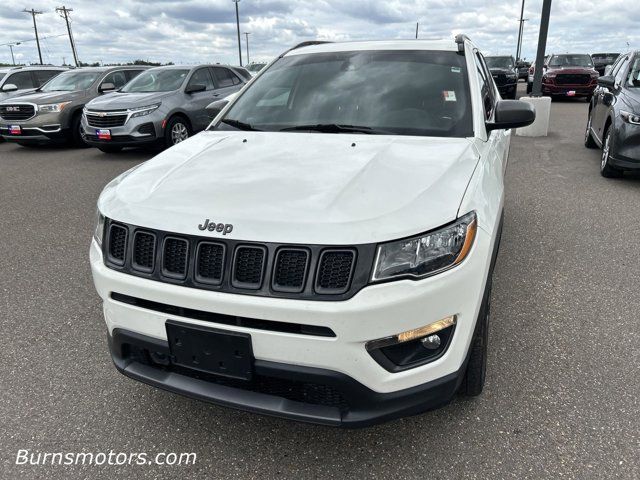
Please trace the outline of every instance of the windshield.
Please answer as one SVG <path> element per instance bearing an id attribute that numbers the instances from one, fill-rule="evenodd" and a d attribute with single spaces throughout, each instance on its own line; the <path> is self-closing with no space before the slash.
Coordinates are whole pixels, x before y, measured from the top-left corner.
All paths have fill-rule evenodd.
<path id="1" fill-rule="evenodd" d="M 145 92 L 164 92 L 176 90 L 180 88 L 189 73 L 190 69 L 180 69 L 171 68 L 167 69 L 154 69 L 146 71 L 137 76 L 120 90 L 121 92 L 130 93 L 136 92 L 140 93 Z"/>
<path id="2" fill-rule="evenodd" d="M 586 54 L 579 54 L 573 55 L 567 54 L 569 55 L 556 55 L 552 56 L 549 62 L 549 67 L 593 67 L 593 63 L 591 57 Z"/>
<path id="3" fill-rule="evenodd" d="M 491 68 L 513 69 L 513 59 L 510 57 L 485 57 L 485 60 L 488 67 Z"/>
<path id="4" fill-rule="evenodd" d="M 304 55 L 292 55 L 280 59 L 261 75 L 230 109 L 217 128 L 222 129 L 238 128 L 271 131 L 322 131 L 330 133 L 377 133 L 407 135 L 427 135 L 445 137 L 464 137 L 473 135 L 471 111 L 465 57 L 453 52 L 411 51 L 358 51 Z"/>
<path id="5" fill-rule="evenodd" d="M 86 72 L 78 71 L 72 71 L 68 72 L 65 72 L 58 75 L 44 85 L 40 90 L 44 92 L 61 91 L 71 91 L 84 90 L 90 87 L 102 73 L 97 71 Z"/>
<path id="6" fill-rule="evenodd" d="M 619 54 L 615 53 L 609 53 L 605 54 L 596 54 L 592 55 L 592 58 L 594 62 L 598 62 L 602 63 L 607 62 L 612 63 L 618 58 Z"/>
<path id="7" fill-rule="evenodd" d="M 266 63 L 252 63 L 254 64 L 250 64 L 245 67 L 248 70 L 253 73 L 256 73 L 266 66 Z"/>

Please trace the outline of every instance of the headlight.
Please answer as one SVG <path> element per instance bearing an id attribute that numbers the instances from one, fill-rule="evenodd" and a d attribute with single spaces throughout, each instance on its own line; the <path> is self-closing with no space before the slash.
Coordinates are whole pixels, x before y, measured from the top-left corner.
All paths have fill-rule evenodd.
<path id="1" fill-rule="evenodd" d="M 131 109 L 130 110 L 131 114 L 131 118 L 134 118 L 143 116 L 148 115 L 157 109 L 161 106 L 161 102 L 156 104 L 142 107 Z"/>
<path id="2" fill-rule="evenodd" d="M 422 278 L 437 273 L 454 266 L 463 261 L 471 249 L 475 238 L 477 227 L 477 221 L 475 212 L 470 212 L 452 224 L 432 232 L 412 238 L 379 245 L 377 252 L 375 266 L 371 281 L 379 281 L 397 277 L 405 277 Z"/>
<path id="3" fill-rule="evenodd" d="M 40 105 L 38 108 L 39 111 L 45 113 L 58 113 L 62 111 L 67 105 L 71 103 L 72 102 L 63 102 L 61 103 L 50 104 Z"/>
<path id="4" fill-rule="evenodd" d="M 102 243 L 103 238 L 105 222 L 105 218 L 97 209 L 96 214 L 96 226 L 94 232 L 94 238 L 100 247 Z"/>
<path id="5" fill-rule="evenodd" d="M 623 119 L 628 123 L 635 125 L 640 125 L 640 115 L 625 111 L 621 111 L 620 114 Z"/>

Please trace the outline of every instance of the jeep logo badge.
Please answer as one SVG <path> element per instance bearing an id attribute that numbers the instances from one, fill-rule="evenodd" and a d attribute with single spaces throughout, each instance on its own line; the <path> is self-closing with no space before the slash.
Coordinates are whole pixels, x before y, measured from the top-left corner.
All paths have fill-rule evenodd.
<path id="1" fill-rule="evenodd" d="M 202 231 L 207 230 L 211 232 L 216 232 L 221 233 L 224 235 L 230 234 L 233 230 L 233 224 L 227 224 L 211 222 L 208 218 L 202 224 L 198 225 L 198 229 Z"/>

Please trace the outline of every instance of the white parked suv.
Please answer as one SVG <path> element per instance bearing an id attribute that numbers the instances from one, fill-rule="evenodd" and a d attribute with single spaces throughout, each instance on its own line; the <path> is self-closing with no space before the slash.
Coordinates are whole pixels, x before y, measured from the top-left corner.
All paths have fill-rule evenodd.
<path id="1" fill-rule="evenodd" d="M 483 388 L 487 355 L 487 328 L 492 272 L 500 239 L 510 128 L 527 125 L 536 117 L 532 107 L 516 100 L 501 100 L 481 54 L 464 35 L 453 41 L 394 41 L 339 43 L 309 42 L 285 52 L 223 108 L 208 129 L 119 176 L 106 186 L 98 201 L 99 219 L 89 254 L 95 286 L 103 301 L 111 355 L 118 370 L 135 380 L 202 400 L 255 412 L 330 425 L 363 426 L 441 406 L 459 392 L 476 396 Z"/>

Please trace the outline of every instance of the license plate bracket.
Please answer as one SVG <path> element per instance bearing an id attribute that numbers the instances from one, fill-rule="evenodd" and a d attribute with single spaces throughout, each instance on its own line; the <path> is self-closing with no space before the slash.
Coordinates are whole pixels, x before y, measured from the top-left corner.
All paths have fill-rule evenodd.
<path id="1" fill-rule="evenodd" d="M 111 131 L 107 129 L 97 129 L 96 132 L 98 139 L 103 140 L 111 140 Z"/>
<path id="2" fill-rule="evenodd" d="M 180 322 L 173 320 L 166 320 L 165 325 L 170 351 L 171 364 L 206 373 L 243 380 L 252 380 L 254 360 L 250 335 L 242 332 L 234 332 Z"/>
<path id="3" fill-rule="evenodd" d="M 22 131 L 21 126 L 17 125 L 10 125 L 9 128 L 9 133 L 12 135 L 21 135 Z"/>

